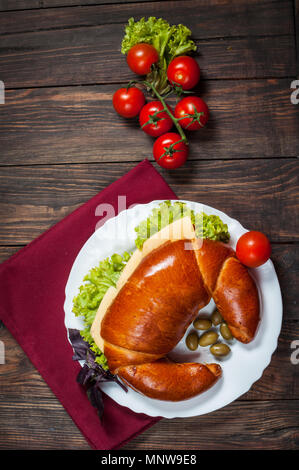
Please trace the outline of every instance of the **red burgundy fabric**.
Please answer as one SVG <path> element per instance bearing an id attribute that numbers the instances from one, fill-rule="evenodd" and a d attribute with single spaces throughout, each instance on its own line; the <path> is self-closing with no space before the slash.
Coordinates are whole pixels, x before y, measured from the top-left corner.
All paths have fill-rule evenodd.
<path id="1" fill-rule="evenodd" d="M 105 411 L 102 424 L 95 409 L 90 403 L 85 391 L 75 380 L 81 365 L 72 360 L 73 351 L 67 339 L 64 317 L 65 286 L 73 263 L 82 246 L 92 234 L 100 219 L 95 214 L 96 207 L 101 203 L 112 204 L 117 214 L 118 195 L 127 196 L 127 207 L 137 203 L 146 203 L 158 199 L 176 199 L 176 196 L 153 166 L 145 160 L 36 239 L 9 259 L 0 265 L 0 318 L 11 333 L 57 397 L 87 440 L 93 449 L 108 450 L 118 448 L 156 422 L 160 418 L 152 418 L 145 415 L 135 413 L 121 406 L 104 394 Z"/>

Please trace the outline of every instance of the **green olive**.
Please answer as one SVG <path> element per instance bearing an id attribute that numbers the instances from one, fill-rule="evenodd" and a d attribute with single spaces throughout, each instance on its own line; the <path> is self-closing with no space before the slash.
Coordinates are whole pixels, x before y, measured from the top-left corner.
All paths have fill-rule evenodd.
<path id="1" fill-rule="evenodd" d="M 216 342 L 218 338 L 218 334 L 214 331 L 207 331 L 201 335 L 198 342 L 200 346 L 204 346 L 202 347 L 208 346 L 215 343 Z"/>
<path id="2" fill-rule="evenodd" d="M 201 318 L 197 318 L 194 322 L 193 324 L 196 329 L 201 330 L 207 330 L 211 328 L 212 324 L 212 323 L 209 319 Z"/>
<path id="3" fill-rule="evenodd" d="M 216 326 L 220 324 L 223 320 L 222 316 L 221 315 L 218 310 L 215 310 L 212 315 L 211 318 L 213 325 Z"/>
<path id="4" fill-rule="evenodd" d="M 226 344 L 222 343 L 215 343 L 217 344 L 213 344 L 210 348 L 211 353 L 215 356 L 225 356 L 229 354 L 231 350 L 230 351 L 230 347 Z"/>
<path id="5" fill-rule="evenodd" d="M 193 332 L 189 334 L 186 339 L 186 344 L 189 350 L 195 351 L 198 347 L 198 336 L 196 332 Z"/>
<path id="6" fill-rule="evenodd" d="M 222 336 L 225 340 L 230 340 L 234 337 L 233 336 L 227 324 L 226 323 L 222 323 L 220 326 L 220 332 Z"/>

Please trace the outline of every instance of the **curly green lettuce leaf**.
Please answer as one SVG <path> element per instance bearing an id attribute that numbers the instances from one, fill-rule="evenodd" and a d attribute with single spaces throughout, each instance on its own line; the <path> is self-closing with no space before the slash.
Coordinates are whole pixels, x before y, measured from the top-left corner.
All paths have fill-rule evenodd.
<path id="1" fill-rule="evenodd" d="M 168 61 L 170 61 L 174 58 L 178 56 L 187 54 L 193 51 L 196 51 L 197 48 L 193 40 L 190 39 L 191 34 L 191 30 L 185 26 L 181 24 L 175 26 L 175 30 L 171 36 L 167 45 L 167 49 Z"/>
<path id="2" fill-rule="evenodd" d="M 99 306 L 106 292 L 111 286 L 115 286 L 122 270 L 131 256 L 129 253 L 125 252 L 123 255 L 115 254 L 110 257 L 100 262 L 98 266 L 91 269 L 83 279 L 83 284 L 80 286 L 78 295 L 73 300 L 73 311 L 76 316 L 82 317 L 84 324 L 84 329 L 80 331 L 80 333 L 84 340 L 89 344 L 91 349 L 96 355 L 95 359 L 98 364 L 107 369 L 107 362 L 105 357 L 94 341 L 90 333 L 90 329 L 93 322 Z"/>
<path id="3" fill-rule="evenodd" d="M 183 54 L 188 54 L 191 52 L 196 51 L 197 47 L 192 39 L 190 39 L 191 33 L 190 29 L 181 24 L 177 25 L 171 25 L 165 20 L 161 18 L 150 17 L 146 20 L 143 16 L 139 21 L 135 21 L 134 18 L 130 18 L 125 28 L 125 35 L 122 42 L 121 51 L 124 55 L 135 45 L 139 43 L 147 43 L 152 45 L 157 51 L 159 55 L 159 62 L 147 76 L 146 80 L 153 84 L 161 95 L 169 91 L 170 87 L 167 80 L 167 68 L 170 62 L 176 57 Z"/>
<path id="4" fill-rule="evenodd" d="M 125 35 L 122 41 L 121 50 L 122 53 L 125 54 L 135 45 L 141 43 L 148 43 L 154 45 L 155 43 L 155 46 L 159 52 L 163 52 L 163 48 L 164 50 L 171 33 L 171 28 L 168 22 L 161 18 L 157 19 L 154 17 L 150 17 L 146 20 L 143 16 L 140 20 L 135 22 L 134 18 L 132 16 L 125 27 Z"/>
<path id="5" fill-rule="evenodd" d="M 180 202 L 174 202 L 173 204 L 169 201 L 165 201 L 160 203 L 158 208 L 154 208 L 150 216 L 139 224 L 135 229 L 137 236 L 135 243 L 137 248 L 141 249 L 146 240 L 166 226 L 182 217 L 189 216 L 195 228 L 196 236 L 202 238 L 207 238 L 218 241 L 227 242 L 230 238 L 227 225 L 223 223 L 219 216 L 213 215 L 208 215 L 203 212 L 199 213 L 196 213 L 187 206 L 186 203 Z"/>

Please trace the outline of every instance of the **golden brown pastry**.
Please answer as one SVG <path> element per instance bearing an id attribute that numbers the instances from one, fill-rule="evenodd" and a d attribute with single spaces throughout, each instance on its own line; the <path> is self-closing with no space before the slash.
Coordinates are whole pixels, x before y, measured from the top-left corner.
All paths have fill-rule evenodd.
<path id="1" fill-rule="evenodd" d="M 221 375 L 221 368 L 218 364 L 174 363 L 167 358 L 167 354 L 177 345 L 200 309 L 207 305 L 212 297 L 235 338 L 245 343 L 253 339 L 259 320 L 259 303 L 256 285 L 245 267 L 238 261 L 233 250 L 225 244 L 209 240 L 196 240 L 191 221 L 182 220 L 172 224 L 179 231 L 176 235 L 172 233 L 165 239 L 154 236 L 152 242 L 145 243 L 143 253 L 136 252 L 127 265 L 116 288 L 110 288 L 102 302 L 91 330 L 93 337 L 106 356 L 110 370 L 134 389 L 149 397 L 162 400 L 177 401 L 190 398 L 206 390 L 214 384 Z"/>

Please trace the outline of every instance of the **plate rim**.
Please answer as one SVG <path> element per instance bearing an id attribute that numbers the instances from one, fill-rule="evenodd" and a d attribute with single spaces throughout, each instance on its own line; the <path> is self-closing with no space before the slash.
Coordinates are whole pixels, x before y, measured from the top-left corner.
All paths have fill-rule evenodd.
<path id="1" fill-rule="evenodd" d="M 283 316 L 283 306 L 281 290 L 275 267 L 270 258 L 267 262 L 271 268 L 276 285 L 275 291 L 280 303 L 276 307 L 279 311 L 279 316 L 280 320 L 277 326 L 277 334 L 272 337 L 271 347 L 268 348 L 267 355 L 257 373 L 251 381 L 245 383 L 237 397 L 225 401 L 222 405 L 200 413 L 189 413 L 185 410 L 172 412 L 167 411 L 163 414 L 152 411 L 153 406 L 150 411 L 141 408 L 143 407 L 138 405 L 138 400 L 135 405 L 119 403 L 114 397 L 110 397 L 120 405 L 129 409 L 137 413 L 141 413 L 153 417 L 163 417 L 168 419 L 188 417 L 193 417 L 207 414 L 222 408 L 233 402 L 249 390 L 262 376 L 265 370 L 269 365 L 276 350 L 278 345 L 278 341 L 281 331 Z M 192 204 L 201 205 L 204 212 L 207 209 L 220 217 L 224 215 L 227 218 L 233 223 L 236 223 L 243 232 L 249 231 L 236 219 L 231 217 L 218 209 L 203 203 L 197 201 L 193 201 L 182 199 L 158 199 L 145 203 L 139 203 L 121 211 L 113 217 L 108 219 L 97 229 L 89 237 L 78 252 L 72 264 L 65 286 L 65 298 L 63 307 L 65 314 L 64 322 L 66 330 L 66 336 L 69 343 L 68 329 L 66 322 L 67 313 L 66 308 L 69 293 L 68 290 L 69 281 L 76 264 L 77 260 L 84 250 L 90 241 L 95 235 L 95 233 L 102 229 L 114 219 L 119 217 L 123 217 L 124 213 L 129 213 L 137 209 L 145 209 L 150 206 L 151 209 L 166 201 L 170 201 L 171 203 L 180 202 L 187 204 Z M 143 395 L 136 391 L 132 391 L 148 401 L 163 403 L 163 401 L 152 399 Z M 108 393 L 104 383 L 102 387 L 103 392 Z M 187 402 L 192 399 L 182 401 Z M 174 403 L 173 410 L 176 408 Z M 145 217 L 149 216 L 151 211 Z M 144 407 L 146 409 L 146 402 Z"/>

